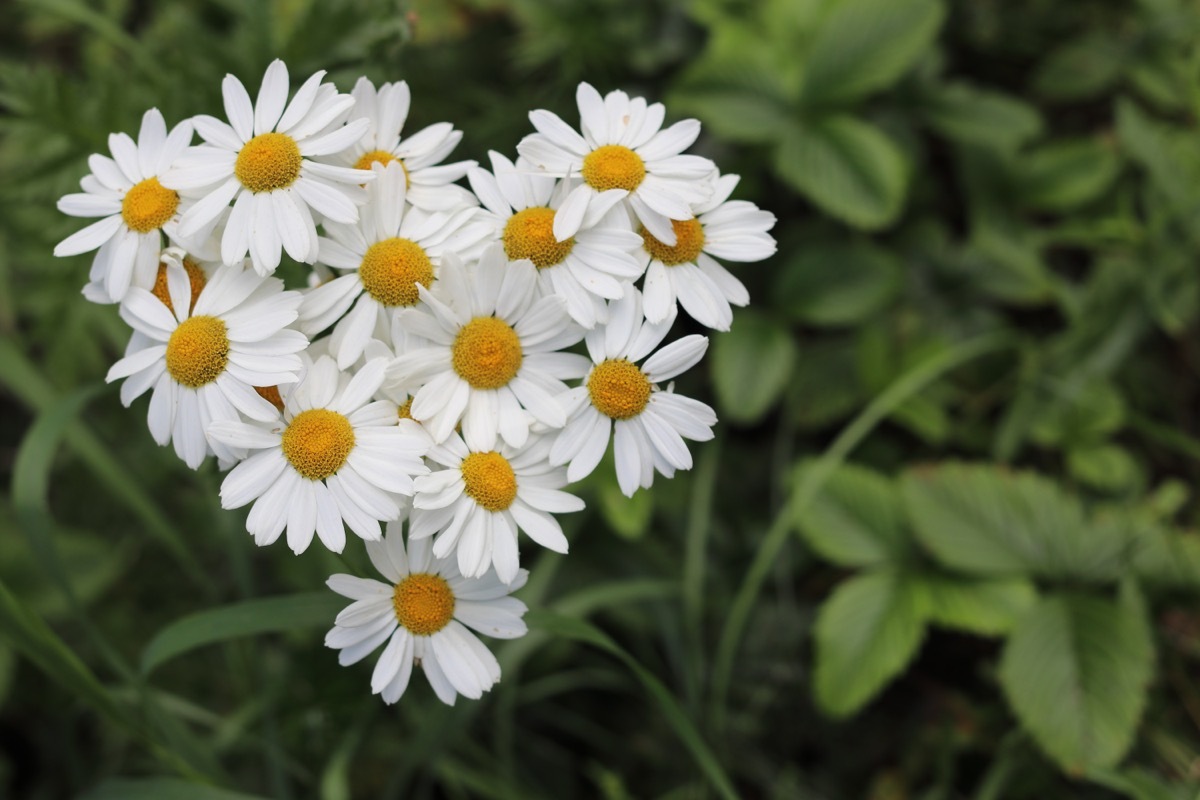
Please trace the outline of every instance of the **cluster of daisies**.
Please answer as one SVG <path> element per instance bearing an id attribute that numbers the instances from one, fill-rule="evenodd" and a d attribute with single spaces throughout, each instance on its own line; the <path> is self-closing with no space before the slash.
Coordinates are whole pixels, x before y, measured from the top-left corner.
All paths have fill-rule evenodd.
<path id="1" fill-rule="evenodd" d="M 255 101 L 232 74 L 223 83 L 225 120 L 200 114 L 169 129 L 156 108 L 145 113 L 137 140 L 123 133 L 109 136 L 111 156 L 93 155 L 80 192 L 60 199 L 61 212 L 98 219 L 56 246 L 59 257 L 95 252 L 85 298 L 114 305 L 133 330 L 124 356 L 108 372 L 126 406 L 149 391 L 149 433 L 194 469 L 212 455 L 226 475 L 220 493 L 223 508 L 250 507 L 246 527 L 259 546 L 286 536 L 287 547 L 300 554 L 314 541 L 341 553 L 349 530 L 363 541 L 381 580 L 334 574 L 327 585 L 352 601 L 337 617 L 325 640 L 347 666 L 385 645 L 371 676 L 372 691 L 395 703 L 419 664 L 439 699 L 478 698 L 501 677 L 497 660 L 473 632 L 508 639 L 525 634 L 524 604 L 510 595 L 527 581 L 519 556 L 519 533 L 557 553 L 569 549 L 556 515 L 582 510 L 584 503 L 564 488 L 595 471 L 612 440 L 616 477 L 626 496 L 693 464 L 686 441 L 709 440 L 717 417 L 708 405 L 674 392 L 670 381 L 703 358 L 708 338 L 690 334 L 663 346 L 680 307 L 703 327 L 728 330 L 733 306 L 749 302 L 745 286 L 718 261 L 757 261 L 774 253 L 773 215 L 730 196 L 738 181 L 701 156 L 683 154 L 700 133 L 695 119 L 664 126 L 663 105 L 579 85 L 579 130 L 546 110 L 529 114 L 536 131 L 519 142 L 516 161 L 491 151 L 489 170 L 469 161 L 445 163 L 463 134 L 445 122 L 402 136 L 411 98 L 405 82 L 375 86 L 363 77 L 347 95 L 316 73 L 292 93 L 286 66 L 277 60 L 267 68 Z M 289 289 L 274 275 L 284 255 L 312 268 L 306 288 Z"/>

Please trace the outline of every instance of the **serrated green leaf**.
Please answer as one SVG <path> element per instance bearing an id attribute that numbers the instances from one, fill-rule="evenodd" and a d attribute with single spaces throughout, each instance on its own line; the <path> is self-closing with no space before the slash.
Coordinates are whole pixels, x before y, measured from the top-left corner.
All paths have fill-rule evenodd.
<path id="1" fill-rule="evenodd" d="M 1109 381 L 1095 380 L 1056 386 L 1054 395 L 1041 409 L 1030 431 L 1032 439 L 1045 446 L 1082 446 L 1093 445 L 1119 431 L 1125 423 L 1126 403 L 1119 389 Z"/>
<path id="2" fill-rule="evenodd" d="M 1120 164 L 1113 150 L 1098 140 L 1088 139 L 1054 143 L 1025 154 L 1015 162 L 1018 168 L 1014 178 L 1018 199 L 1025 205 L 1033 209 L 1059 212 L 1068 211 L 1095 200 L 1106 192 L 1118 175 Z"/>
<path id="3" fill-rule="evenodd" d="M 861 574 L 840 584 L 820 608 L 815 626 L 816 654 L 814 686 L 818 703 L 830 715 L 839 717 L 851 715 L 868 702 L 912 660 L 923 638 L 925 630 L 925 603 L 919 587 L 911 577 L 899 572 L 881 571 Z"/>
<path id="4" fill-rule="evenodd" d="M 1119 492 L 1130 489 L 1137 483 L 1140 475 L 1140 468 L 1135 458 L 1123 447 L 1113 444 L 1101 444 L 1097 445 L 1074 447 L 1067 452 L 1067 465 L 1069 473 L 1080 482 L 1100 491 L 1111 492 Z"/>
<path id="5" fill-rule="evenodd" d="M 962 83 L 941 85 L 922 105 L 921 112 L 926 123 L 937 132 L 956 142 L 987 146 L 1005 150 L 1014 150 L 1037 135 L 1042 130 L 1042 120 L 1035 108 L 1012 96 Z"/>
<path id="6" fill-rule="evenodd" d="M 818 27 L 808 54 L 801 101 L 810 106 L 852 102 L 872 92 L 893 84 L 928 50 L 945 16 L 945 7 L 937 0 L 844 0 L 833 5 Z"/>
<path id="7" fill-rule="evenodd" d="M 1130 747 L 1145 703 L 1155 653 L 1145 610 L 1132 590 L 1127 589 L 1117 601 L 1086 594 L 1055 594 L 1044 597 L 1024 616 L 1010 637 L 1002 654 L 999 673 L 1002 687 L 1019 720 L 1039 744 L 1064 770 L 1077 775 L 1091 768 L 1114 766 Z"/>
<path id="8" fill-rule="evenodd" d="M 909 555 L 912 543 L 907 532 L 899 493 L 891 479 L 872 470 L 846 463 L 837 469 L 810 503 L 798 510 L 796 517 L 797 527 L 810 546 L 823 557 L 841 566 L 866 567 L 901 561 Z M 797 481 L 804 481 L 811 464 L 797 470 Z"/>
<path id="9" fill-rule="evenodd" d="M 922 588 L 927 597 L 927 611 L 930 622 L 939 626 L 987 636 L 1008 633 L 1036 601 L 1037 594 L 1031 582 L 1022 579 L 1004 580 L 978 580 L 946 575 L 927 575 L 920 578 Z"/>
<path id="10" fill-rule="evenodd" d="M 331 627 L 336 616 L 346 604 L 346 599 L 327 591 L 254 599 L 196 613 L 175 621 L 159 632 L 144 649 L 141 661 L 141 670 L 145 675 L 167 660 L 199 647 L 236 638 L 272 632 L 280 632 L 306 628 Z"/>
<path id="11" fill-rule="evenodd" d="M 903 205 L 909 178 L 909 165 L 906 157 L 892 139 L 873 125 L 848 115 L 832 115 L 790 127 L 775 151 L 775 171 L 822 210 L 855 227 L 869 229 L 885 227 L 896 219 Z"/>
<path id="12" fill-rule="evenodd" d="M 857 325 L 875 315 L 894 298 L 900 287 L 903 265 L 900 259 L 891 252 L 864 242 L 844 244 L 819 244 L 803 248 L 780 272 L 772 298 L 777 308 L 797 320 L 813 326 L 836 327 Z"/>
<path id="13" fill-rule="evenodd" d="M 1179 532 L 1158 524 L 1139 525 L 1133 545 L 1133 568 L 1139 578 L 1149 585 L 1175 588 L 1195 591 L 1200 588 L 1200 534 L 1193 532 Z"/>
<path id="14" fill-rule="evenodd" d="M 758 421 L 775 405 L 788 383 L 796 356 L 796 347 L 789 331 L 778 322 L 755 312 L 739 312 L 730 331 L 715 338 L 711 364 L 712 376 L 722 418 L 738 423 L 749 424 Z"/>

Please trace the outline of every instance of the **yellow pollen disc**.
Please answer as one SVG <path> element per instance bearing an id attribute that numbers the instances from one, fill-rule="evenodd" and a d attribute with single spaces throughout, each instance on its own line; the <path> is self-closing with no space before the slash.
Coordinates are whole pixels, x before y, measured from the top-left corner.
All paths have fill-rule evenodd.
<path id="1" fill-rule="evenodd" d="M 279 391 L 278 386 L 268 386 L 264 387 L 252 387 L 258 395 L 269 402 L 282 412 L 284 404 Z"/>
<path id="2" fill-rule="evenodd" d="M 199 388 L 217 379 L 226 369 L 230 347 L 225 322 L 216 317 L 203 315 L 190 318 L 179 324 L 168 340 L 165 358 L 167 371 L 177 383 L 190 388 Z"/>
<path id="3" fill-rule="evenodd" d="M 637 188 L 645 177 L 645 165 L 641 157 L 629 148 L 619 145 L 604 145 L 589 153 L 584 159 L 582 167 L 582 175 L 586 183 L 599 191 L 603 191 L 617 188 L 631 191 Z"/>
<path id="4" fill-rule="evenodd" d="M 669 266 L 673 266 L 686 263 L 694 263 L 703 249 L 705 239 L 703 229 L 698 219 L 694 218 L 689 220 L 672 220 L 671 223 L 678 243 L 672 247 L 664 244 L 652 235 L 643 227 L 640 232 L 645 250 L 654 258 Z"/>
<path id="5" fill-rule="evenodd" d="M 162 186 L 156 177 L 151 177 L 136 184 L 128 190 L 122 202 L 121 214 L 124 222 L 130 229 L 139 233 L 146 233 L 158 229 L 173 216 L 179 206 L 179 195 L 174 191 Z"/>
<path id="6" fill-rule="evenodd" d="M 426 252 L 420 245 L 406 238 L 390 238 L 371 245 L 364 256 L 359 268 L 359 275 L 365 289 L 376 300 L 386 306 L 411 306 L 417 303 L 419 296 L 417 284 L 428 288 L 434 280 L 432 264 Z"/>
<path id="7" fill-rule="evenodd" d="M 258 135 L 249 140 L 238 153 L 234 169 L 235 175 L 242 184 L 254 193 L 269 192 L 289 186 L 299 177 L 302 159 L 299 148 L 294 139 L 285 134 L 272 132 Z"/>
<path id="8" fill-rule="evenodd" d="M 354 164 L 354 169 L 366 170 L 370 170 L 373 164 L 378 163 L 385 166 L 392 161 L 399 162 L 405 176 L 406 188 L 411 188 L 411 182 L 409 172 L 406 165 L 402 159 L 398 158 L 388 151 L 380 150 L 375 150 L 364 153 Z"/>
<path id="9" fill-rule="evenodd" d="M 651 383 L 644 373 L 634 364 L 626 359 L 609 359 L 596 366 L 587 381 L 587 388 L 592 403 L 597 410 L 611 418 L 621 420 L 635 417 L 645 409 L 651 394 Z"/>
<path id="10" fill-rule="evenodd" d="M 197 263 L 189 257 L 184 257 L 183 266 L 189 280 L 191 292 L 189 312 L 193 309 L 201 292 L 205 286 L 207 281 L 206 275 Z M 173 311 L 174 309 L 170 299 L 166 276 L 167 266 L 160 263 L 155 282 L 151 293 Z"/>
<path id="11" fill-rule="evenodd" d="M 411 408 L 413 401 L 413 397 L 411 397 L 398 407 L 398 419 L 407 419 L 411 420 L 414 419 L 411 414 Z"/>
<path id="12" fill-rule="evenodd" d="M 453 617 L 455 606 L 455 597 L 446 580 L 438 575 L 426 573 L 413 573 L 401 580 L 395 587 L 393 595 L 393 605 L 398 622 L 415 636 L 430 636 L 447 626 Z"/>
<path id="13" fill-rule="evenodd" d="M 471 453 L 463 460 L 460 468 L 464 479 L 465 493 L 481 507 L 492 512 L 503 511 L 511 505 L 517 494 L 517 483 L 514 471 L 508 461 L 496 451 Z"/>
<path id="14" fill-rule="evenodd" d="M 296 416 L 284 431 L 282 437 L 282 451 L 286 458 L 300 475 L 310 480 L 322 480 L 336 473 L 343 465 L 355 445 L 355 436 L 349 420 L 341 414 L 327 409 L 311 409 L 302 412 Z"/>
<path id="15" fill-rule="evenodd" d="M 534 207 L 522 210 L 511 217 L 505 227 L 502 238 L 506 255 L 510 260 L 529 259 L 540 269 L 560 264 L 572 250 L 574 243 L 574 236 L 561 242 L 555 239 L 552 229 L 555 211 L 545 207 Z"/>
<path id="16" fill-rule="evenodd" d="M 507 385 L 517 373 L 523 361 L 523 354 L 519 339 L 514 330 L 504 321 L 494 317 L 475 317 L 460 330 L 452 346 L 452 365 L 458 375 L 468 382 L 471 387 L 478 389 L 495 389 Z"/>

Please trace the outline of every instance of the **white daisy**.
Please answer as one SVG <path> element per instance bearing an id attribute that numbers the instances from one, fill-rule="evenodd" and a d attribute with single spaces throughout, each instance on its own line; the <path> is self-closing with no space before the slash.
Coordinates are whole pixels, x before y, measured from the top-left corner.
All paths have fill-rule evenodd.
<path id="1" fill-rule="evenodd" d="M 126 406 L 153 386 L 148 415 L 149 430 L 161 446 L 173 441 L 176 453 L 194 470 L 209 452 L 215 452 L 223 461 L 238 457 L 237 449 L 221 443 L 206 443 L 205 428 L 216 420 L 240 420 L 239 412 L 254 420 L 272 420 L 278 415 L 274 406 L 253 389 L 294 380 L 302 365 L 298 353 L 309 344 L 304 334 L 286 328 L 297 316 L 300 294 L 284 290 L 281 280 L 264 278 L 238 267 L 220 267 L 196 293 L 196 277 L 169 253 L 166 271 L 167 299 L 161 299 L 143 288 L 129 288 L 119 314 L 135 331 L 126 355 L 108 371 L 107 382 L 126 377 L 120 395 Z"/>
<path id="2" fill-rule="evenodd" d="M 767 233 L 775 224 L 775 216 L 746 201 L 726 201 L 740 178 L 736 175 L 725 175 L 717 180 L 713 197 L 696 207 L 696 218 L 672 221 L 677 243 L 669 247 L 641 228 L 642 246 L 639 253 L 646 275 L 644 286 L 644 309 L 647 320 L 653 323 L 662 322 L 677 302 L 696 320 L 707 327 L 723 331 L 730 329 L 733 316 L 730 305 L 745 306 L 750 301 L 746 287 L 712 256 L 742 262 L 760 261 L 775 253 L 775 240 Z"/>
<path id="3" fill-rule="evenodd" d="M 670 478 L 677 469 L 691 469 L 692 459 L 684 440 L 705 441 L 711 439 L 716 416 L 710 406 L 667 390 L 662 392 L 657 385 L 689 369 L 701 359 L 707 348 L 707 337 L 687 335 L 650 356 L 640 368 L 636 363 L 650 354 L 664 338 L 676 316 L 673 307 L 665 321 L 656 324 L 643 321 L 641 294 L 631 286 L 624 298 L 612 304 L 610 325 L 588 333 L 586 343 L 594 364 L 582 386 L 570 390 L 563 398 L 570 418 L 551 448 L 550 461 L 555 464 L 568 464 L 568 481 L 577 482 L 592 472 L 603 456 L 615 427 L 614 450 L 618 483 L 623 493 L 631 497 L 638 487 L 650 488 L 655 470 Z"/>
<path id="4" fill-rule="evenodd" d="M 92 171 L 79 182 L 84 192 L 66 195 L 57 202 L 60 212 L 77 217 L 103 217 L 64 240 L 53 249 L 56 256 L 65 257 L 96 250 L 84 295 L 92 302 L 119 303 L 131 285 L 147 289 L 153 286 L 165 235 L 169 241 L 182 245 L 178 230 L 180 215 L 192 202 L 178 191 L 180 187 L 164 177 L 191 143 L 193 128 L 189 120 L 181 123 L 168 132 L 162 114 L 155 108 L 144 113 L 137 143 L 124 132 L 109 136 L 109 148 L 113 158 L 93 153 L 87 160 Z"/>
<path id="5" fill-rule="evenodd" d="M 481 577 L 493 567 L 502 582 L 509 583 L 516 577 L 519 566 L 517 530 L 521 529 L 539 544 L 560 553 L 567 553 L 568 543 L 553 514 L 583 510 L 583 500 L 561 490 L 567 483 L 566 469 L 549 464 L 550 438 L 534 437 L 521 449 L 503 446 L 498 449 L 473 450 L 456 434 L 451 434 L 445 442 L 430 449 L 428 459 L 444 468 L 416 480 L 409 539 L 421 539 L 438 533 L 432 552 L 437 557 L 448 557 L 457 550 L 458 569 L 467 577 Z"/>
<path id="6" fill-rule="evenodd" d="M 660 103 L 649 104 L 642 98 L 631 98 L 617 90 L 602 98 L 590 84 L 580 83 L 576 96 L 581 118 L 582 136 L 556 115 L 543 109 L 530 112 L 530 119 L 539 133 L 529 135 L 518 144 L 518 152 L 536 168 L 558 177 L 582 178 L 582 183 L 573 189 L 558 209 L 553 226 L 554 236 L 562 242 L 575 234 L 588 214 L 596 215 L 596 206 L 606 210 L 624 198 L 643 225 L 664 243 L 675 244 L 670 220 L 691 218 L 691 206 L 704 201 L 712 194 L 711 179 L 717 168 L 710 159 L 681 153 L 697 139 L 701 124 L 695 119 L 683 120 L 661 131 L 665 109 Z"/>
<path id="7" fill-rule="evenodd" d="M 286 526 L 288 547 L 300 554 L 310 545 L 315 531 L 328 549 L 340 553 L 346 544 L 343 521 L 359 536 L 370 541 L 380 539 L 379 522 L 398 519 L 401 509 L 395 495 L 412 495 L 413 476 L 429 473 L 421 460 L 430 443 L 426 434 L 415 422 L 397 419 L 395 403 L 370 401 L 382 382 L 386 360 L 379 359 L 369 362 L 344 383 L 334 361 L 325 355 L 314 362 L 302 380 L 289 391 L 282 415 L 270 426 L 233 422 L 215 423 L 206 429 L 210 439 L 230 446 L 259 451 L 234 468 L 224 480 L 220 491 L 222 508 L 235 509 L 254 501 L 246 526 L 259 546 L 273 544 Z"/>
<path id="8" fill-rule="evenodd" d="M 605 299 L 619 299 L 623 291 L 622 282 L 639 279 L 644 269 L 631 254 L 642 242 L 617 213 L 608 215 L 610 207 L 600 202 L 591 204 L 574 235 L 559 242 L 554 235 L 553 226 L 564 195 L 555 191 L 556 185 L 567 186 L 550 177 L 525 173 L 499 153 L 489 151 L 494 173 L 474 167 L 468 174 L 471 185 L 483 204 L 495 217 L 507 257 L 511 260 L 530 259 L 538 269 L 539 285 L 543 294 L 556 294 L 564 299 L 571 317 L 588 330 L 607 319 Z M 619 222 L 598 227 L 602 221 L 613 219 Z M 610 191 L 620 198 L 625 193 L 615 189 Z"/>
<path id="9" fill-rule="evenodd" d="M 221 257 L 226 264 L 238 263 L 249 253 L 256 272 L 271 274 L 280 262 L 281 247 L 296 261 L 312 262 L 318 249 L 313 211 L 334 222 L 353 223 L 358 219 L 357 205 L 366 201 L 360 185 L 374 178 L 371 172 L 316 162 L 311 157 L 335 154 L 353 145 L 370 126 L 365 118 L 339 125 L 354 103 L 352 96 L 338 93 L 332 84 L 322 84 L 323 70 L 308 78 L 288 104 L 289 74 L 283 62 L 275 59 L 266 71 L 255 105 L 239 79 L 227 74 L 222 85 L 226 113 L 232 125 L 205 114 L 192 119 L 196 131 L 209 144 L 196 147 L 166 177 L 182 189 L 206 189 L 204 196 L 183 215 L 179 227 L 182 235 L 191 236 L 222 216 L 233 202 L 221 240 Z"/>
<path id="10" fill-rule="evenodd" d="M 463 578 L 452 559 L 431 558 L 428 539 L 411 541 L 406 552 L 399 523 L 389 523 L 386 536 L 382 542 L 367 542 L 368 556 L 388 583 L 341 574 L 332 575 L 327 582 L 330 589 L 354 601 L 341 612 L 324 640 L 327 647 L 340 650 L 338 662 L 345 666 L 356 663 L 388 641 L 372 673 L 371 690 L 389 704 L 396 702 L 406 691 L 414 665 L 421 665 L 438 699 L 452 706 L 458 694 L 475 700 L 499 681 L 502 672 L 494 656 L 468 628 L 495 638 L 509 639 L 521 637 L 528 631 L 522 617 L 527 610 L 524 603 L 507 595 L 525 584 L 528 574 L 523 570 L 506 586 L 492 572 L 479 579 Z"/>
<path id="11" fill-rule="evenodd" d="M 414 306 L 419 300 L 417 286 L 431 287 L 445 252 L 463 253 L 489 235 L 489 225 L 472 222 L 478 211 L 469 206 L 452 213 L 428 213 L 406 206 L 405 175 L 397 162 L 386 165 L 373 166 L 376 179 L 368 190 L 369 202 L 356 226 L 325 222 L 328 238 L 321 237 L 318 261 L 336 269 L 353 271 L 307 292 L 300 310 L 301 329 L 313 335 L 337 321 L 330 344 L 331 351 L 343 369 L 358 359 L 378 324 L 387 320 L 390 309 Z"/>
<path id="12" fill-rule="evenodd" d="M 349 119 L 365 118 L 371 123 L 365 134 L 350 148 L 337 156 L 329 158 L 329 162 L 369 170 L 373 164 L 399 163 L 406 177 L 407 201 L 414 206 L 429 211 L 452 211 L 463 205 L 475 205 L 474 198 L 462 187 L 454 185 L 477 162 L 470 160 L 446 164 L 439 163 L 451 153 L 461 140 L 463 133 L 446 122 L 432 124 L 407 137 L 400 137 L 410 108 L 410 91 L 406 82 L 384 83 L 377 90 L 369 79 L 361 76 L 352 91 L 355 103 Z"/>
<path id="13" fill-rule="evenodd" d="M 389 385 L 415 389 L 411 415 L 425 424 L 436 443 L 444 442 L 461 419 L 463 436 L 472 449 L 485 450 L 493 447 L 497 433 L 513 448 L 524 445 L 532 419 L 552 428 L 562 427 L 567 418 L 557 398 L 566 388 L 562 380 L 581 377 L 587 371 L 587 359 L 575 354 L 556 352 L 581 340 L 584 331 L 569 318 L 563 300 L 555 296 L 536 298 L 536 269 L 530 261 L 508 262 L 499 242 L 488 249 L 474 269 L 447 256 L 438 282 L 451 304 L 447 305 L 421 286 L 422 306 L 398 312 L 397 324 L 429 343 L 398 355 L 388 369 Z"/>

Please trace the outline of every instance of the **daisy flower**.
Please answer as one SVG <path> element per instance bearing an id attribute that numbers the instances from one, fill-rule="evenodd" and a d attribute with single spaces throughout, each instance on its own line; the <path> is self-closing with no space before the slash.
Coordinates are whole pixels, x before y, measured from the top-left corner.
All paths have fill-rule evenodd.
<path id="1" fill-rule="evenodd" d="M 596 215 L 596 207 L 607 210 L 624 198 L 643 226 L 662 241 L 675 245 L 670 219 L 689 219 L 692 215 L 691 205 L 705 201 L 712 193 L 710 180 L 717 168 L 708 158 L 680 154 L 699 136 L 700 124 L 696 119 L 684 120 L 661 130 L 666 109 L 660 103 L 649 104 L 642 98 L 631 98 L 617 90 L 602 98 L 590 84 L 580 83 L 576 97 L 581 117 L 582 136 L 556 115 L 543 109 L 530 112 L 530 119 L 538 133 L 527 136 L 518 144 L 518 150 L 535 168 L 555 176 L 582 179 L 557 210 L 553 225 L 554 237 L 561 242 L 576 234 L 588 214 Z"/>
<path id="2" fill-rule="evenodd" d="M 341 574 L 332 575 L 326 584 L 335 592 L 354 601 L 341 612 L 325 638 L 325 646 L 339 650 L 339 663 L 346 666 L 359 662 L 386 641 L 386 645 L 374 669 L 371 680 L 372 692 L 389 704 L 396 702 L 407 688 L 415 664 L 421 666 L 438 699 L 452 706 L 458 694 L 476 700 L 500 680 L 501 672 L 496 658 L 468 628 L 495 638 L 509 639 L 521 637 L 528 631 L 522 617 L 527 610 L 524 603 L 507 595 L 524 585 L 528 575 L 523 569 L 508 586 L 490 572 L 480 579 L 463 578 L 452 559 L 431 558 L 428 539 L 410 541 L 406 552 L 399 523 L 389 523 L 384 541 L 366 543 L 371 562 L 388 583 Z"/>
<path id="3" fill-rule="evenodd" d="M 550 463 L 568 465 L 567 479 L 574 483 L 590 474 L 605 454 L 612 431 L 618 484 L 625 496 L 652 485 L 655 470 L 670 478 L 677 469 L 690 469 L 693 462 L 684 440 L 705 441 L 711 439 L 716 416 L 710 406 L 657 386 L 688 369 L 699 361 L 707 349 L 707 337 L 688 335 L 652 354 L 640 367 L 636 363 L 650 354 L 664 338 L 676 316 L 673 308 L 665 321 L 657 324 L 643 320 L 641 294 L 631 286 L 624 298 L 612 304 L 610 325 L 588 333 L 586 343 L 594 364 L 582 386 L 570 390 L 563 398 L 570 418 L 551 448 Z"/>
<path id="4" fill-rule="evenodd" d="M 640 255 L 646 274 L 644 286 L 644 313 L 651 323 L 663 322 L 677 302 L 697 321 L 709 328 L 726 331 L 732 323 L 732 305 L 745 306 L 750 300 L 744 285 L 718 262 L 713 255 L 730 261 L 749 262 L 763 260 L 776 252 L 775 240 L 767 233 L 775 224 L 775 216 L 746 201 L 727 201 L 739 179 L 738 175 L 725 175 L 717 180 L 713 197 L 696 207 L 696 218 L 671 221 L 677 239 L 674 246 L 665 245 L 643 227 Z"/>
<path id="5" fill-rule="evenodd" d="M 607 320 L 605 299 L 618 299 L 623 295 L 623 282 L 639 279 L 644 269 L 631 254 L 642 242 L 626 225 L 597 226 L 611 208 L 600 202 L 591 204 L 575 234 L 561 241 L 554 236 L 553 229 L 564 195 L 554 191 L 558 182 L 554 178 L 525 173 L 501 154 L 489 151 L 493 173 L 475 167 L 468 174 L 471 185 L 486 209 L 495 215 L 506 255 L 511 260 L 529 259 L 538 269 L 539 286 L 543 295 L 556 294 L 565 300 L 568 312 L 576 322 L 588 329 Z M 618 189 L 608 190 L 620 198 L 624 193 Z"/>
<path id="6" fill-rule="evenodd" d="M 567 485 L 566 469 L 549 464 L 550 439 L 535 436 L 522 448 L 472 449 L 455 433 L 444 442 L 431 448 L 427 458 L 443 468 L 416 480 L 409 540 L 415 540 L 438 534 L 433 546 L 434 557 L 448 557 L 457 549 L 458 570 L 467 577 L 481 577 L 494 567 L 499 579 L 507 585 L 517 576 L 519 566 L 517 532 L 520 528 L 539 544 L 560 553 L 566 553 L 569 545 L 553 514 L 583 510 L 583 500 L 560 490 Z"/>
<path id="7" fill-rule="evenodd" d="M 567 418 L 556 397 L 567 389 L 562 380 L 581 377 L 587 371 L 587 359 L 579 355 L 556 352 L 581 340 L 584 331 L 572 322 L 560 297 L 536 298 L 537 269 L 527 260 L 508 263 L 499 242 L 490 246 L 474 269 L 465 268 L 456 258 L 446 257 L 439 282 L 450 302 L 449 306 L 420 286 L 421 307 L 400 311 L 396 323 L 429 343 L 398 355 L 388 368 L 389 386 L 415 389 L 411 415 L 425 424 L 436 444 L 445 441 L 461 419 L 464 439 L 474 449 L 490 449 L 498 433 L 509 446 L 520 447 L 525 443 L 532 419 L 554 429 L 562 426 Z"/>
<path id="8" fill-rule="evenodd" d="M 354 103 L 349 119 L 366 118 L 370 124 L 366 132 L 351 148 L 327 160 L 333 163 L 369 170 L 373 164 L 398 163 L 405 174 L 408 203 L 427 211 L 451 211 L 465 204 L 474 205 L 474 199 L 464 188 L 454 185 L 477 162 L 470 160 L 446 164 L 439 163 L 450 154 L 461 140 L 463 133 L 446 122 L 432 124 L 405 138 L 400 137 L 410 108 L 410 91 L 406 82 L 384 83 L 377 89 L 367 77 L 360 77 L 352 91 Z"/>
<path id="9" fill-rule="evenodd" d="M 120 395 L 125 406 L 153 387 L 148 416 L 149 431 L 161 446 L 173 441 L 176 453 L 193 470 L 213 451 L 224 461 L 237 457 L 236 449 L 215 442 L 211 449 L 205 438 L 205 427 L 217 420 L 240 420 L 239 412 L 254 420 L 273 420 L 278 411 L 254 389 L 294 380 L 301 367 L 300 353 L 309 343 L 303 334 L 285 327 L 295 320 L 301 295 L 284 289 L 281 280 L 264 278 L 242 268 L 222 267 L 202 284 L 197 270 L 188 270 L 168 252 L 165 274 L 166 296 L 131 286 L 120 308 L 120 315 L 135 331 L 126 355 L 107 372 L 107 382 L 125 378 Z"/>
<path id="10" fill-rule="evenodd" d="M 301 329 L 313 335 L 337 321 L 329 346 L 343 370 L 358 359 L 379 323 L 386 320 L 391 309 L 413 306 L 419 301 L 418 286 L 430 287 L 434 282 L 443 254 L 449 251 L 459 253 L 482 240 L 490 232 L 487 224 L 472 223 L 478 209 L 469 206 L 451 214 L 421 212 L 406 205 L 405 177 L 400 165 L 393 161 L 385 167 L 377 164 L 373 168 L 376 179 L 368 190 L 369 202 L 356 226 L 325 222 L 328 238 L 320 238 L 318 261 L 333 268 L 353 271 L 307 292 L 300 310 Z"/>
<path id="11" fill-rule="evenodd" d="M 328 549 L 341 553 L 345 544 L 344 523 L 365 540 L 378 540 L 381 535 L 379 522 L 398 519 L 400 506 L 394 495 L 412 495 L 413 476 L 429 473 L 421 460 L 429 446 L 428 438 L 416 423 L 397 419 L 395 403 L 370 401 L 382 382 L 386 360 L 379 359 L 366 363 L 350 380 L 342 382 L 335 361 L 325 356 L 318 358 L 288 394 L 282 414 L 271 426 L 232 422 L 213 423 L 206 431 L 211 439 L 229 446 L 259 451 L 235 467 L 223 481 L 220 493 L 223 508 L 234 509 L 255 501 L 247 519 L 247 528 L 259 546 L 272 544 L 287 527 L 287 544 L 297 555 L 309 546 L 315 532 Z"/>
<path id="12" fill-rule="evenodd" d="M 95 153 L 87 159 L 91 172 L 79 182 L 84 192 L 65 195 L 58 202 L 59 211 L 74 217 L 102 217 L 58 244 L 53 253 L 61 258 L 96 250 L 85 295 L 92 302 L 113 303 L 121 301 L 132 284 L 147 290 L 153 285 L 165 236 L 179 245 L 179 218 L 190 202 L 177 191 L 181 188 L 165 177 L 192 141 L 192 123 L 184 121 L 168 132 L 162 114 L 155 108 L 144 113 L 137 142 L 123 132 L 109 136 L 111 158 Z"/>
<path id="13" fill-rule="evenodd" d="M 298 262 L 312 262 L 318 250 L 313 211 L 334 222 L 353 223 L 359 218 L 357 206 L 366 200 L 360 185 L 375 177 L 369 172 L 317 162 L 310 157 L 335 154 L 354 144 L 370 126 L 365 118 L 338 126 L 355 101 L 350 95 L 338 94 L 332 84 L 322 84 L 323 70 L 308 78 L 288 104 L 289 78 L 284 62 L 275 59 L 267 69 L 254 106 L 244 86 L 236 77 L 227 74 L 222 85 L 225 109 L 231 125 L 206 114 L 192 118 L 194 127 L 207 144 L 196 147 L 166 177 L 181 189 L 204 189 L 204 196 L 183 214 L 178 228 L 183 236 L 192 236 L 222 216 L 233 202 L 221 240 L 221 257 L 226 264 L 240 263 L 249 251 L 255 271 L 267 276 L 280 264 L 281 249 Z"/>

